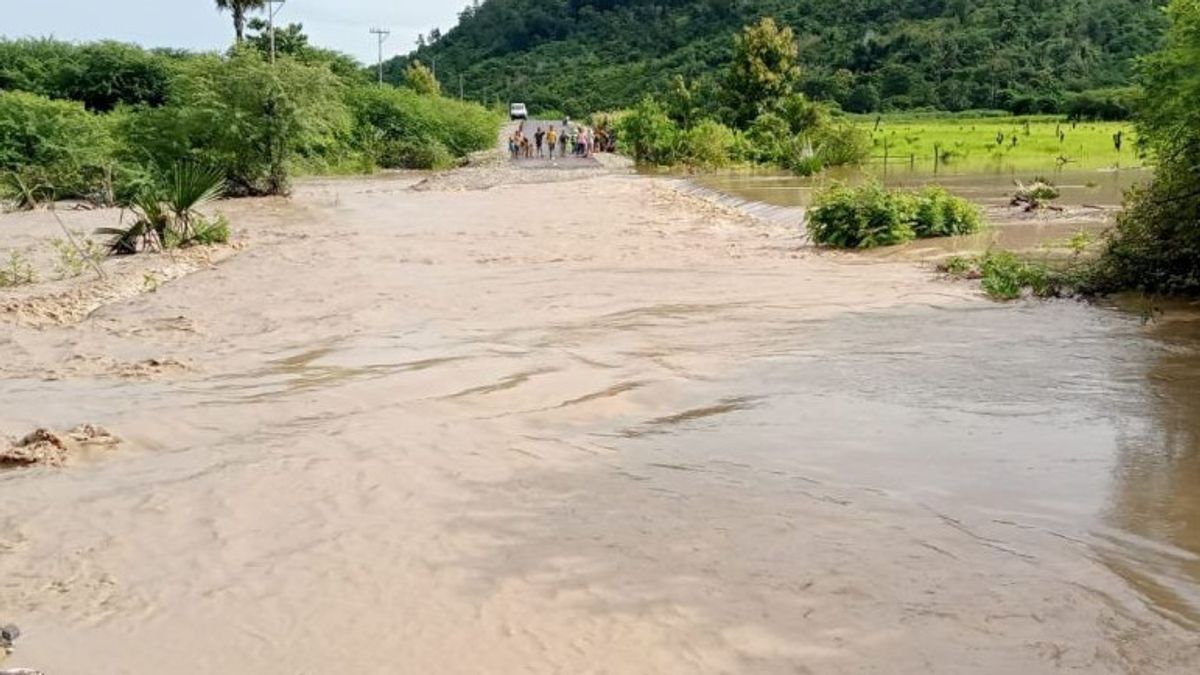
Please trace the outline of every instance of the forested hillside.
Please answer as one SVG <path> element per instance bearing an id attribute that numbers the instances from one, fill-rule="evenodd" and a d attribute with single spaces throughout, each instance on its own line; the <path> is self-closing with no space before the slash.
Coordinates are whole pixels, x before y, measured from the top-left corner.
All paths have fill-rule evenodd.
<path id="1" fill-rule="evenodd" d="M 446 91 L 458 92 L 460 82 L 468 97 L 490 102 L 519 99 L 541 108 L 563 109 L 574 114 L 630 105 L 648 91 L 663 91 L 676 73 L 700 80 L 715 78 L 731 55 L 731 38 L 742 26 L 768 15 L 794 28 L 801 46 L 802 90 L 812 97 L 835 101 L 854 112 L 928 107 L 949 110 L 1000 108 L 1021 112 L 1059 111 L 1068 93 L 1128 84 L 1132 59 L 1156 49 L 1167 25 L 1161 0 L 487 0 L 463 11 L 459 25 L 445 33 L 430 35 L 416 52 L 388 63 L 389 76 L 399 82 L 409 58 L 434 65 Z"/>

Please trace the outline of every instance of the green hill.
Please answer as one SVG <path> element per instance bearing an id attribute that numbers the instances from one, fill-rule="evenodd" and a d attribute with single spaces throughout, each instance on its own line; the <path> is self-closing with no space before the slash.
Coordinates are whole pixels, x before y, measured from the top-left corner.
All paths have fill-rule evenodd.
<path id="1" fill-rule="evenodd" d="M 433 64 L 447 93 L 458 94 L 460 82 L 467 97 L 487 102 L 522 100 L 537 108 L 562 110 L 574 114 L 627 106 L 647 92 L 662 91 L 675 74 L 702 80 L 716 78 L 730 55 L 732 34 L 762 16 L 772 16 L 796 30 L 805 71 L 801 88 L 813 98 L 836 101 L 850 111 L 931 108 L 949 110 L 1000 108 L 1020 112 L 1054 112 L 1060 110 L 1067 93 L 1129 84 L 1132 60 L 1157 48 L 1167 24 L 1160 0 L 487 0 L 462 12 L 458 25 L 412 53 L 387 63 L 388 76 L 399 81 L 409 58 Z"/>

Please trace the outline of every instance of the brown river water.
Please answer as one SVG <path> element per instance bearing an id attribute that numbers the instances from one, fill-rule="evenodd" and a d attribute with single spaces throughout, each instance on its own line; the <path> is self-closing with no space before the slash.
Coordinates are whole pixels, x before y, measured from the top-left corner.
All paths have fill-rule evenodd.
<path id="1" fill-rule="evenodd" d="M 101 423 L 127 441 L 116 450 L 57 468 L 0 472 L 0 621 L 17 621 L 26 633 L 11 663 L 56 674 L 181 673 L 946 673 L 1197 673 L 1200 658 L 1200 308 L 1177 306 L 1147 323 L 1140 312 L 1073 302 L 992 304 L 970 284 L 945 282 L 917 264 L 813 252 L 793 224 L 762 221 L 680 191 L 675 181 L 620 175 L 474 191 L 409 191 L 410 179 L 309 182 L 292 201 L 233 202 L 226 209 L 247 247 L 234 257 L 131 298 L 105 304 L 78 323 L 39 325 L 0 319 L 0 432 Z M 50 221 L 37 214 L 0 222 L 52 233 Z M 151 359 L 180 365 L 165 373 L 127 368 Z"/>

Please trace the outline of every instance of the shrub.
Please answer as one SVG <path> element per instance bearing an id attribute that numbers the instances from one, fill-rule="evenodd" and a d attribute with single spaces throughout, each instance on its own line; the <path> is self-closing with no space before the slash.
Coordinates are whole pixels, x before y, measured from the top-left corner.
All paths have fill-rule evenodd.
<path id="1" fill-rule="evenodd" d="M 801 149 L 799 152 L 791 152 L 785 163 L 785 167 L 798 176 L 812 176 L 820 172 L 824 169 L 824 165 L 820 158 L 814 155 L 808 154 Z"/>
<path id="2" fill-rule="evenodd" d="M 979 209 L 969 201 L 952 195 L 940 186 L 927 186 L 917 194 L 913 228 L 919 238 L 962 235 L 974 233 L 980 229 L 982 221 Z"/>
<path id="3" fill-rule="evenodd" d="M 802 94 L 791 94 L 779 102 L 779 114 L 787 123 L 793 134 L 802 135 L 815 133 L 828 127 L 830 123 L 830 114 L 827 106 L 812 101 Z"/>
<path id="4" fill-rule="evenodd" d="M 97 229 L 95 233 L 112 236 L 107 246 L 110 254 L 119 255 L 132 254 L 151 248 L 165 249 L 229 241 L 229 227 L 223 216 L 211 223 L 200 210 L 224 196 L 227 185 L 221 168 L 205 167 L 193 164 L 181 163 L 173 168 L 158 190 L 145 192 L 137 196 L 131 205 L 134 216 L 133 222 L 126 227 Z"/>
<path id="5" fill-rule="evenodd" d="M 704 167 L 721 167 L 728 165 L 735 140 L 735 135 L 730 129 L 719 123 L 711 120 L 704 120 L 681 134 L 680 152 L 682 160 L 690 165 Z"/>
<path id="6" fill-rule="evenodd" d="M 10 287 L 34 283 L 37 278 L 32 266 L 24 256 L 16 251 L 11 251 L 6 265 L 0 268 L 0 288 Z"/>
<path id="7" fill-rule="evenodd" d="M 1027 288 L 1037 297 L 1050 297 L 1059 293 L 1059 284 L 1051 270 L 1045 266 L 1027 261 L 1008 251 L 989 252 L 981 257 L 979 264 L 983 289 L 991 298 L 999 300 L 1012 300 L 1020 297 Z"/>
<path id="8" fill-rule="evenodd" d="M 977 208 L 966 200 L 953 196 L 938 186 L 929 186 L 917 193 L 899 190 L 887 190 L 877 183 L 869 183 L 854 189 L 837 184 L 819 194 L 809 214 L 809 233 L 815 243 L 843 248 L 865 248 L 903 243 L 918 237 L 948 236 L 976 232 L 981 226 L 981 217 Z"/>
<path id="9" fill-rule="evenodd" d="M 1064 108 L 1069 117 L 1073 119 L 1088 120 L 1121 121 L 1129 119 L 1134 115 L 1138 97 L 1138 89 L 1134 87 L 1098 89 L 1075 93 L 1068 96 Z"/>
<path id="10" fill-rule="evenodd" d="M 402 168 L 432 170 L 449 168 L 455 164 L 455 159 L 448 149 L 437 140 L 425 139 L 385 141 L 380 151 L 378 159 L 379 165 L 385 168 Z"/>
<path id="11" fill-rule="evenodd" d="M 59 82 L 55 96 L 83 102 L 88 109 L 96 111 L 109 111 L 121 104 L 137 104 L 160 105 L 167 99 L 170 73 L 164 59 L 139 47 L 112 41 L 79 46 L 74 59 L 64 64 L 59 75 Z"/>
<path id="12" fill-rule="evenodd" d="M 784 160 L 792 137 L 792 131 L 788 122 L 781 116 L 772 112 L 767 112 L 760 115 L 751 123 L 746 134 L 751 146 L 753 159 L 760 163 L 778 164 Z"/>
<path id="13" fill-rule="evenodd" d="M 325 67 L 304 65 L 289 57 L 280 57 L 273 68 L 255 49 L 239 48 L 230 57 L 206 56 L 180 63 L 166 105 L 159 108 L 142 108 L 120 118 L 117 126 L 122 145 L 121 156 L 125 160 L 159 172 L 181 162 L 193 162 L 222 169 L 234 194 L 278 194 L 287 192 L 290 165 L 299 159 L 338 155 L 350 137 L 351 118 L 343 102 L 341 82 Z"/>
<path id="14" fill-rule="evenodd" d="M 625 148 L 631 149 L 635 161 L 666 165 L 676 163 L 679 131 L 662 107 L 653 97 L 647 95 L 641 102 L 618 121 L 617 130 Z"/>
<path id="15" fill-rule="evenodd" d="M 938 264 L 938 269 L 942 272 L 953 278 L 965 278 L 971 275 L 976 269 L 975 263 L 971 258 L 957 255 L 953 255 L 945 259 Z"/>
<path id="16" fill-rule="evenodd" d="M 1138 130 L 1158 159 L 1154 178 L 1149 184 L 1130 192 L 1097 269 L 1095 282 L 1101 290 L 1131 290 L 1195 296 L 1200 295 L 1200 111 L 1195 102 L 1200 99 L 1200 4 L 1196 0 L 1173 0 L 1167 7 L 1172 24 L 1162 51 L 1144 59 L 1140 66 L 1145 96 L 1139 107 Z"/>
<path id="17" fill-rule="evenodd" d="M 405 85 L 416 93 L 431 96 L 441 95 L 441 86 L 431 70 L 419 61 L 413 60 L 407 67 L 404 75 Z"/>
<path id="18" fill-rule="evenodd" d="M 817 146 L 817 155 L 825 166 L 843 166 L 860 164 L 869 157 L 872 148 L 870 134 L 847 121 L 842 121 L 825 127 L 818 131 L 813 139 Z"/>
<path id="19" fill-rule="evenodd" d="M 346 99 L 354 118 L 354 136 L 361 149 L 370 149 L 378 143 L 379 164 L 396 168 L 438 168 L 449 165 L 454 158 L 495 146 L 501 117 L 482 106 L 436 96 L 418 94 L 411 90 L 384 85 L 371 84 L 352 88 L 347 92 Z"/>
<path id="20" fill-rule="evenodd" d="M 197 245 L 212 245 L 228 243 L 231 237 L 231 230 L 228 220 L 225 216 L 221 215 L 211 222 L 203 219 L 193 225 L 193 234 L 189 243 Z"/>
<path id="21" fill-rule="evenodd" d="M 1196 187 L 1200 182 L 1200 170 L 1193 170 L 1190 176 L 1178 170 L 1166 176 L 1161 173 L 1147 185 L 1137 187 L 1127 193 L 1125 207 L 1117 216 L 1116 225 L 1110 234 L 1092 280 L 1095 290 L 1105 292 L 1124 290 L 1191 296 L 1200 295 L 1200 197 Z M 1190 183 L 1178 182 L 1190 178 Z"/>
<path id="22" fill-rule="evenodd" d="M 0 173 L 11 174 L 5 181 L 11 197 L 20 199 L 21 193 L 48 192 L 60 197 L 84 196 L 95 189 L 110 159 L 110 139 L 102 120 L 89 112 L 79 103 L 51 100 L 43 96 L 20 92 L 0 92 Z M 27 190 L 17 189 L 18 180 Z"/>
<path id="23" fill-rule="evenodd" d="M 889 192 L 877 183 L 869 183 L 857 188 L 835 185 L 819 194 L 808 214 L 807 230 L 814 243 L 842 248 L 866 248 L 899 244 L 915 239 L 916 233 L 912 227 L 913 205 L 911 197 L 905 193 Z"/>

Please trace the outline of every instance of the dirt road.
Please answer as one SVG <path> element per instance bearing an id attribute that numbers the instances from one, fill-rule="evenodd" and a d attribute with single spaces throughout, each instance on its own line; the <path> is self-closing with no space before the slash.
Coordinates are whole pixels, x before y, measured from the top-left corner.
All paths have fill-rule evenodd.
<path id="1" fill-rule="evenodd" d="M 240 201 L 225 206 L 244 248 L 178 278 L 109 297 L 90 313 L 29 314 L 29 289 L 0 318 L 0 431 L 99 423 L 126 439 L 121 447 L 67 466 L 0 472 L 0 618 L 20 623 L 26 635 L 10 665 L 36 666 L 51 674 L 538 673 L 885 673 L 892 674 L 1195 673 L 1200 667 L 1195 617 L 1195 524 L 1155 533 L 1139 527 L 1184 513 L 1137 500 L 1157 473 L 1131 470 L 1146 429 L 1177 425 L 1176 441 L 1190 434 L 1185 414 L 1167 418 L 1152 376 L 1169 336 L 1148 334 L 1134 318 L 1081 306 L 997 306 L 916 266 L 813 253 L 791 227 L 759 222 L 676 190 L 671 182 L 594 170 L 548 182 L 484 170 L 424 181 L 421 176 L 309 182 L 292 201 Z M 53 231 L 44 214 L 0 218 L 0 231 Z"/>

